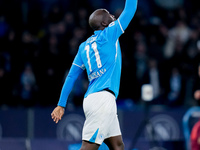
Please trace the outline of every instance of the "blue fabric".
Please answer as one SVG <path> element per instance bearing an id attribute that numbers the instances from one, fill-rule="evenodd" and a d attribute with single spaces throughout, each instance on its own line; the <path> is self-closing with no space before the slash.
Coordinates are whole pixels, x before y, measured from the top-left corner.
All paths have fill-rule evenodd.
<path id="1" fill-rule="evenodd" d="M 117 29 L 118 30 L 115 35 L 114 37 L 113 35 L 116 28 L 113 26 L 101 31 L 95 31 L 94 35 L 87 39 L 87 41 L 80 45 L 79 52 L 73 63 L 81 66 L 84 65 L 87 71 L 88 78 L 90 82 L 85 97 L 92 93 L 100 91 L 106 88 L 110 89 L 114 92 L 117 97 L 118 94 L 119 86 L 121 71 L 121 52 L 120 48 L 119 43 L 117 40 L 117 34 L 118 32 L 118 36 L 122 34 L 122 32 L 120 28 Z M 95 52 L 92 47 L 94 43 L 96 44 L 100 62 L 101 62 L 101 67 L 98 67 L 97 60 L 96 55 L 95 57 Z M 88 54 L 87 55 L 87 50 L 84 49 L 88 46 L 89 50 Z M 82 60 L 83 64 L 79 64 Z M 109 32 L 109 30 L 113 32 L 113 33 Z M 115 23 L 118 24 L 118 22 Z M 92 40 L 95 39 L 95 41 Z M 111 40 L 114 39 L 116 40 Z"/>
<path id="2" fill-rule="evenodd" d="M 76 65 L 79 69 L 70 69 L 70 73 L 67 78 L 63 87 L 58 105 L 61 106 L 65 106 L 66 104 L 67 98 L 73 86 L 75 81 L 80 73 L 81 68 L 86 69 L 89 81 L 88 91 L 85 94 L 85 98 L 90 94 L 100 91 L 104 89 L 108 89 L 112 90 L 115 94 L 116 98 L 118 97 L 120 83 L 121 71 L 122 62 L 120 45 L 118 39 L 122 34 L 127 27 L 134 15 L 137 7 L 137 0 L 126 0 L 125 7 L 122 13 L 119 18 L 115 21 L 109 24 L 109 26 L 103 30 L 95 31 L 93 35 L 80 45 L 78 52 L 73 62 L 72 68 Z"/>
<path id="3" fill-rule="evenodd" d="M 79 50 L 73 63 L 86 68 L 89 81 L 90 81 L 88 89 L 85 95 L 86 98 L 90 94 L 100 91 L 104 89 L 108 89 L 112 90 L 115 94 L 116 98 L 118 97 L 120 82 L 122 61 L 121 56 L 121 51 L 118 39 L 127 27 L 133 17 L 135 13 L 137 4 L 137 0 L 127 0 L 126 2 L 125 9 L 117 20 L 113 22 L 106 28 L 102 30 L 95 31 L 93 35 L 80 45 Z"/>
<path id="4" fill-rule="evenodd" d="M 77 143 L 75 144 L 71 144 L 68 146 L 68 150 L 79 150 L 81 147 L 82 143 Z M 102 146 L 101 144 L 98 150 L 109 150 L 109 149 L 105 143 L 102 143 Z"/>
<path id="5" fill-rule="evenodd" d="M 125 7 L 123 11 L 119 17 L 119 20 L 122 26 L 123 30 L 125 30 L 132 19 L 136 11 L 137 7 L 137 2 L 138 4 L 137 0 L 126 0 Z"/>
<path id="6" fill-rule="evenodd" d="M 99 128 L 98 128 L 89 141 L 90 142 L 95 143 L 96 138 L 99 130 Z"/>
<path id="7" fill-rule="evenodd" d="M 75 65 L 72 65 L 66 79 L 61 91 L 60 100 L 59 98 L 58 106 L 66 107 L 67 100 L 70 93 L 76 80 L 78 77 L 83 71 L 84 70 L 79 67 Z"/>

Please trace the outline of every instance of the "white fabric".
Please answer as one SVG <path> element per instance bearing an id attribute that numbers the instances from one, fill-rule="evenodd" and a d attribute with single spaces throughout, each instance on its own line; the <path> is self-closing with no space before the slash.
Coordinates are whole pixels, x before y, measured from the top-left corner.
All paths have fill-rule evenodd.
<path id="1" fill-rule="evenodd" d="M 86 120 L 84 124 L 82 136 L 82 140 L 88 141 L 99 144 L 101 145 L 104 140 L 104 139 L 115 136 L 121 135 L 118 118 L 117 115 L 117 109 L 116 105 L 115 96 L 109 92 L 105 91 L 100 91 L 102 92 L 97 92 L 89 95 L 89 96 L 84 99 L 83 104 L 83 109 L 85 114 Z M 99 132 L 96 135 L 95 132 Z M 91 138 L 94 137 L 94 139 Z"/>

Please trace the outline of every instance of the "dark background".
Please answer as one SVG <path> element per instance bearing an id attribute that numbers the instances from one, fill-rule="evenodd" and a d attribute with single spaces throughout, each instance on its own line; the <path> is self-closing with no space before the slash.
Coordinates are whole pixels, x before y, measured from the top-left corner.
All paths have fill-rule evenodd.
<path id="1" fill-rule="evenodd" d="M 58 101 L 63 83 L 78 49 L 80 43 L 86 40 L 93 32 L 88 25 L 88 17 L 96 8 L 106 8 L 117 18 L 123 9 L 125 0 L 103 0 L 99 1 L 91 0 L 0 0 L 0 140 L 0 148 L 8 149 L 33 149 L 65 149 L 69 144 L 73 143 L 81 143 L 81 136 L 82 122 L 80 122 L 84 117 L 82 110 L 82 100 L 88 84 L 86 73 L 83 73 L 78 79 L 69 97 L 68 101 L 67 110 L 63 119 L 58 125 L 53 123 L 50 114 Z M 117 102 L 119 119 L 124 140 L 126 147 L 130 147 L 132 141 L 141 124 L 147 114 L 158 134 L 156 135 L 157 141 L 152 143 L 151 134 L 147 125 L 139 136 L 135 148 L 148 149 L 156 146 L 160 146 L 170 150 L 177 149 L 182 149 L 189 140 L 189 133 L 185 136 L 187 129 L 182 127 L 182 123 L 189 124 L 192 129 L 191 121 L 182 121 L 187 110 L 194 106 L 199 106 L 199 102 L 193 98 L 194 91 L 199 87 L 200 83 L 197 71 L 197 67 L 200 62 L 200 10 L 197 0 L 138 0 L 138 7 L 135 15 L 129 26 L 119 40 L 121 45 L 123 63 L 122 68 L 121 84 L 119 96 Z M 144 84 L 152 84 L 154 91 L 154 96 L 152 101 L 145 103 L 141 98 L 141 86 Z M 69 137 L 75 139 L 71 141 L 66 139 Z M 76 148 L 81 145 L 77 144 Z"/>
<path id="2" fill-rule="evenodd" d="M 120 0 L 104 0 L 100 1 L 82 0 L 0 0 L 0 105 L 5 106 L 23 106 L 27 107 L 38 106 L 54 106 L 57 104 L 62 86 L 66 75 L 77 52 L 79 44 L 94 32 L 88 27 L 88 17 L 96 8 L 106 8 L 113 14 L 118 17 L 124 7 L 124 1 Z M 196 0 L 179 0 L 175 2 L 167 1 L 162 1 L 161 5 L 158 0 L 139 0 L 137 11 L 132 21 L 126 31 L 120 38 L 123 60 L 120 93 L 118 99 L 122 103 L 127 99 L 131 99 L 131 103 L 136 104 L 140 104 L 141 100 L 141 85 L 148 83 L 155 85 L 155 94 L 152 103 L 171 106 L 185 106 L 198 105 L 193 97 L 193 93 L 199 80 L 197 76 L 197 67 L 200 60 L 200 12 Z M 83 74 L 78 80 L 69 98 L 70 106 L 81 106 L 83 96 L 87 88 L 88 83 L 86 74 Z"/>

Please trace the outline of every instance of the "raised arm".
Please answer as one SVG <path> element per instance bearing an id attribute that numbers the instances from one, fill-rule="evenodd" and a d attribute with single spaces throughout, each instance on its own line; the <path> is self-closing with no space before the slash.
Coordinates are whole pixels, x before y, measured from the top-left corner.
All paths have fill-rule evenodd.
<path id="1" fill-rule="evenodd" d="M 119 17 L 118 19 L 119 19 L 121 25 L 123 30 L 125 30 L 131 21 L 136 11 L 137 7 L 137 2 L 138 4 L 137 0 L 126 0 L 125 5 L 125 7 L 123 11 Z"/>

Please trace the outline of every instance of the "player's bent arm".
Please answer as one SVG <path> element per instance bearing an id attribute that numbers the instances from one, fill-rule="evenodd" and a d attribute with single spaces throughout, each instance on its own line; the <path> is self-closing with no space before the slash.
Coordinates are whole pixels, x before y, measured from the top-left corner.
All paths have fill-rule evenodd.
<path id="1" fill-rule="evenodd" d="M 66 107 L 67 100 L 70 93 L 73 87 L 75 82 L 78 77 L 83 71 L 83 69 L 78 66 L 73 64 L 71 67 L 69 72 L 65 80 L 65 83 L 63 85 L 60 96 L 58 104 L 58 106 L 65 107 Z"/>
<path id="2" fill-rule="evenodd" d="M 128 26 L 132 19 L 136 11 L 137 7 L 138 0 L 126 0 L 125 7 L 123 11 L 119 17 L 118 19 L 119 19 L 121 25 L 123 30 L 125 30 Z"/>

